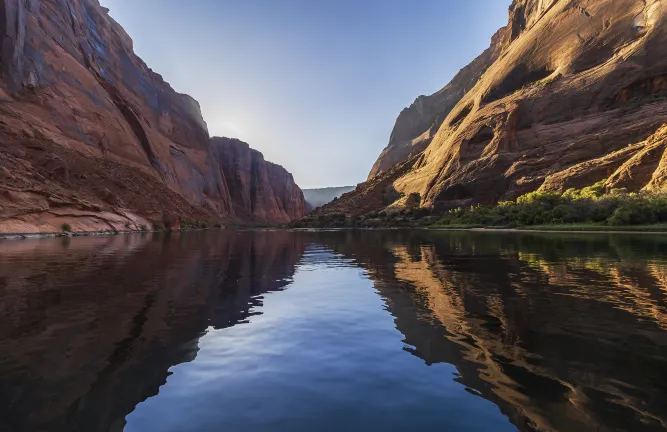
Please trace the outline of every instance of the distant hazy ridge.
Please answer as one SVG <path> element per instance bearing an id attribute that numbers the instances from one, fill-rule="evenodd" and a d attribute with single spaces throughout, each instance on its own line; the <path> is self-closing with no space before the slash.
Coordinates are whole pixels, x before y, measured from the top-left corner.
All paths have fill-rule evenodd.
<path id="1" fill-rule="evenodd" d="M 355 186 L 344 186 L 340 187 L 334 187 L 315 189 L 303 189 L 304 197 L 310 210 L 319 207 L 328 203 L 339 197 L 345 193 L 349 192 L 355 189 Z"/>

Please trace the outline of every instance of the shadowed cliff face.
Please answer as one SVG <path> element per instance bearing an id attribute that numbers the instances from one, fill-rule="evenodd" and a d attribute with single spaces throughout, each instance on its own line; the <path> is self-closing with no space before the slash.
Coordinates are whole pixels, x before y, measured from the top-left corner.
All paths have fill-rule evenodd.
<path id="1" fill-rule="evenodd" d="M 389 144 L 369 174 L 369 187 L 390 187 L 404 194 L 419 193 L 422 206 L 446 209 L 476 203 L 493 203 L 536 190 L 562 190 L 572 187 L 580 188 L 605 180 L 608 188 L 625 187 L 632 190 L 663 188 L 665 151 L 665 115 L 667 111 L 667 9 L 663 0 L 641 0 L 515 0 L 510 8 L 508 25 L 495 34 L 490 48 L 457 75 L 448 86 L 432 96 L 422 97 L 399 115 Z M 355 213 L 352 197 L 350 202 L 340 201 L 330 211 Z M 388 172 L 411 160 L 410 169 L 392 176 Z M 378 175 L 391 177 L 382 181 L 371 178 Z"/>
<path id="2" fill-rule="evenodd" d="M 234 214 L 241 219 L 258 223 L 286 222 L 303 217 L 306 213 L 306 206 L 303 193 L 294 182 L 292 175 L 281 166 L 264 160 L 263 154 L 250 148 L 248 144 L 236 139 L 213 137 L 211 143 L 222 170 L 230 187 Z"/>
<path id="3" fill-rule="evenodd" d="M 0 310 L 3 316 L 0 338 L 4 353 L 0 358 L 0 428 L 7 431 L 30 430 L 122 430 L 125 416 L 140 402 L 155 394 L 167 378 L 171 366 L 194 359 L 198 350 L 198 339 L 209 327 L 220 329 L 245 321 L 255 306 L 261 305 L 261 294 L 287 286 L 304 249 L 304 240 L 285 232 L 227 232 L 223 235 L 205 234 L 173 235 L 167 238 L 153 235 L 75 239 L 70 242 L 46 241 L 3 243 L 0 261 Z"/>
<path id="4" fill-rule="evenodd" d="M 122 228 L 126 222 L 136 225 L 150 221 L 170 221 L 180 217 L 195 220 L 235 220 L 229 188 L 210 145 L 208 131 L 197 102 L 189 96 L 177 93 L 133 52 L 132 40 L 96 0 L 51 0 L 39 1 L 7 0 L 0 4 L 0 30 L 4 37 L 0 54 L 0 100 L 0 231 L 56 231 L 62 220 L 69 218 L 74 229 L 95 229 Z"/>
<path id="5" fill-rule="evenodd" d="M 444 362 L 456 365 L 459 373 L 457 379 L 475 393 L 496 403 L 521 431 L 662 430 L 666 427 L 664 386 L 666 365 L 664 332 L 667 328 L 667 264 L 656 258 L 667 246 L 663 239 L 602 236 L 517 236 L 462 233 L 350 233 L 346 235 L 322 234 L 320 241 L 367 269 L 380 295 L 386 299 L 388 309 L 396 318 L 396 326 L 405 336 L 406 349 L 429 364 Z"/>

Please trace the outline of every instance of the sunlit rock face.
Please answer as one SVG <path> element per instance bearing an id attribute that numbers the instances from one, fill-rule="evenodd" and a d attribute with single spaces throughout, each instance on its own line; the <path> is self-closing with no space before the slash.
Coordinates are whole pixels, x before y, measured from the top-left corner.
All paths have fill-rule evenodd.
<path id="1" fill-rule="evenodd" d="M 457 75 L 450 84 L 434 95 L 419 98 L 399 115 L 389 144 L 373 167 L 368 180 L 411 160 L 410 170 L 392 177 L 392 187 L 403 194 L 420 193 L 422 207 L 448 208 L 475 203 L 493 203 L 539 189 L 562 190 L 571 187 L 582 187 L 605 180 L 609 188 L 621 186 L 634 190 L 645 188 L 654 190 L 664 183 L 664 170 L 658 168 L 664 153 L 664 130 L 660 131 L 667 115 L 667 12 L 664 2 L 656 0 L 543 1 L 515 0 L 510 8 L 508 24 L 494 36 L 490 48 Z M 354 206 L 339 202 L 337 211 L 352 210 Z"/>
<path id="2" fill-rule="evenodd" d="M 391 134 L 389 142 L 374 164 L 368 176 L 369 180 L 379 174 L 387 171 L 395 166 L 424 151 L 433 139 L 444 119 L 464 96 L 475 84 L 486 70 L 498 57 L 502 50 L 503 36 L 506 32 L 502 28 L 492 39 L 490 47 L 468 65 L 458 72 L 449 84 L 434 94 L 429 96 L 421 95 L 407 108 L 400 113 Z M 459 117 L 466 115 L 471 109 L 466 109 Z"/>
<path id="3" fill-rule="evenodd" d="M 227 183 L 210 146 L 208 130 L 196 100 L 175 90 L 134 54 L 132 40 L 96 0 L 31 1 L 7 0 L 0 5 L 3 42 L 0 54 L 2 73 L 0 80 L 0 178 L 0 231 L 54 231 L 63 219 L 69 219 L 74 229 L 95 229 L 122 228 L 124 224 L 140 225 L 148 221 L 169 222 L 179 218 L 195 220 L 236 220 Z"/>

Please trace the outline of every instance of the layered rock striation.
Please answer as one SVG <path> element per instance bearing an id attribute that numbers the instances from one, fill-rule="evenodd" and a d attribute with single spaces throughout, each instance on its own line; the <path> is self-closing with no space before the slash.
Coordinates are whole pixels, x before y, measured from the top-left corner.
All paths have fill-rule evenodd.
<path id="1" fill-rule="evenodd" d="M 370 173 L 371 179 L 413 159 L 412 167 L 393 179 L 388 187 L 399 195 L 419 194 L 421 206 L 444 209 L 477 203 L 493 203 L 536 190 L 561 190 L 605 181 L 609 188 L 626 187 L 631 190 L 660 189 L 664 183 L 664 125 L 667 121 L 667 3 L 657 0 L 516 0 L 511 4 L 508 24 L 496 34 L 489 49 L 464 70 L 444 89 L 432 96 L 420 98 L 399 116 L 389 144 Z M 337 211 L 355 211 L 339 199 Z"/>
<path id="2" fill-rule="evenodd" d="M 132 40 L 96 0 L 50 0 L 38 1 L 8 0 L 0 3 L 0 30 L 3 36 L 0 58 L 0 232 L 57 231 L 60 224 L 67 221 L 75 229 L 118 229 L 124 226 L 134 227 L 156 221 L 172 224 L 181 219 L 238 221 L 244 218 L 235 213 L 229 187 L 219 163 L 225 156 L 213 151 L 207 127 L 196 101 L 189 96 L 178 93 L 134 54 Z M 276 187 L 294 188 L 293 184 Z"/>
<path id="3" fill-rule="evenodd" d="M 497 58 L 501 52 L 504 29 L 500 29 L 492 39 L 490 47 L 468 65 L 458 72 L 449 84 L 434 94 L 429 96 L 421 95 L 407 108 L 400 113 L 390 136 L 390 141 L 374 164 L 369 174 L 368 179 L 388 170 L 395 166 L 424 151 L 433 139 L 444 119 L 462 98 L 475 84 L 480 77 Z"/>

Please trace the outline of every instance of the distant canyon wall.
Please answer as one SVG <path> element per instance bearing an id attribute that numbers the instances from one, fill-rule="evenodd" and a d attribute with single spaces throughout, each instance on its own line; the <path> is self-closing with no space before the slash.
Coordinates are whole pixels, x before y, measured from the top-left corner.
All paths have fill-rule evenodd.
<path id="1" fill-rule="evenodd" d="M 354 190 L 356 186 L 343 186 L 341 187 L 318 188 L 310 189 L 304 189 L 303 191 L 307 206 L 311 210 L 329 203 L 335 199 L 339 198 L 344 194 Z"/>
<path id="2" fill-rule="evenodd" d="M 197 102 L 189 96 L 178 93 L 134 54 L 132 39 L 96 0 L 49 0 L 39 1 L 7 0 L 0 4 L 0 24 L 3 37 L 0 58 L 0 231 L 54 231 L 62 223 L 70 223 L 74 229 L 120 229 L 158 221 L 172 226 L 182 219 L 234 222 L 246 222 L 247 209 L 237 209 L 223 169 L 226 155 L 214 150 Z M 274 189 L 293 192 L 292 199 L 299 200 L 298 188 L 289 175 L 277 175 L 269 180 L 291 184 L 273 184 Z M 266 208 L 266 223 L 284 222 L 284 213 Z M 298 202 L 288 214 L 292 217 L 300 216 Z"/>
<path id="3" fill-rule="evenodd" d="M 270 221 L 287 222 L 302 217 L 306 212 L 306 205 L 302 191 L 296 185 L 291 174 L 279 165 L 266 161 L 261 153 L 250 148 L 248 144 L 237 139 L 214 137 L 211 141 L 213 149 L 219 161 L 220 166 L 229 186 L 232 205 L 234 214 L 245 220 L 257 222 L 266 222 Z"/>

